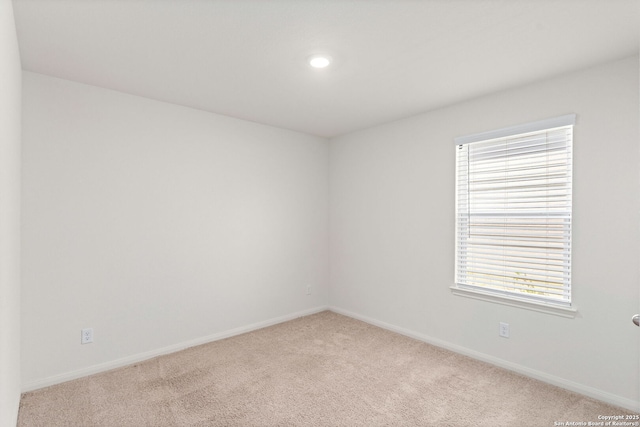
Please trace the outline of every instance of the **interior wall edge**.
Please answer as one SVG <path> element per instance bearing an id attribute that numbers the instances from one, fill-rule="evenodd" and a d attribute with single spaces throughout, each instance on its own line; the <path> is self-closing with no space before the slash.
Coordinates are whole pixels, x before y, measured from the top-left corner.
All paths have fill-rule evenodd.
<path id="1" fill-rule="evenodd" d="M 22 85 L 21 60 L 14 19 L 13 1 L 0 1 L 0 200 L 0 426 L 11 427 L 16 425 L 19 413 L 21 381 L 20 375 L 21 363 L 20 337 L 21 331 L 21 292 L 20 283 L 21 243 L 20 239 L 21 219 L 21 146 L 22 124 Z"/>
<path id="2" fill-rule="evenodd" d="M 330 311 L 400 334 L 426 343 L 441 348 L 517 373 L 570 391 L 636 412 L 640 412 L 640 401 L 636 401 L 582 384 L 507 361 L 488 354 L 425 335 L 421 333 L 356 313 L 334 306 L 329 306 Z"/>

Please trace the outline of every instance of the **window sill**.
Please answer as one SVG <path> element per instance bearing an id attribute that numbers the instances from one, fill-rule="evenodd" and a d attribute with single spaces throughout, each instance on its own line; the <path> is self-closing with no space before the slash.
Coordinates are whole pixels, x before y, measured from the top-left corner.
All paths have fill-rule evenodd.
<path id="1" fill-rule="evenodd" d="M 476 299 L 489 302 L 545 313 L 567 318 L 575 318 L 578 313 L 576 308 L 570 307 L 565 307 L 542 303 L 534 302 L 499 296 L 494 294 L 477 290 L 465 289 L 453 285 L 450 288 L 453 294 L 459 296 Z"/>

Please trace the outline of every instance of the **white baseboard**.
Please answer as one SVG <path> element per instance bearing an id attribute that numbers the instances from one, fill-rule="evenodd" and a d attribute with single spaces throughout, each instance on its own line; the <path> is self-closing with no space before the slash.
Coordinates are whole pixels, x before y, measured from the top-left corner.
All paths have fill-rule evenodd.
<path id="1" fill-rule="evenodd" d="M 329 310 L 399 334 L 407 336 L 429 344 L 449 350 L 523 375 L 599 400 L 612 405 L 627 409 L 635 413 L 640 412 L 640 402 L 626 398 L 569 380 L 542 372 L 489 355 L 419 333 L 365 316 L 354 313 L 331 305 Z"/>
<path id="2" fill-rule="evenodd" d="M 329 306 L 321 306 L 293 313 L 244 326 L 221 332 L 211 335 L 176 344 L 142 353 L 133 355 L 107 362 L 33 381 L 27 382 L 22 385 L 22 393 L 27 392 L 102 372 L 136 363 L 159 356 L 171 353 L 192 347 L 227 338 L 249 332 L 305 316 L 328 310 Z"/>

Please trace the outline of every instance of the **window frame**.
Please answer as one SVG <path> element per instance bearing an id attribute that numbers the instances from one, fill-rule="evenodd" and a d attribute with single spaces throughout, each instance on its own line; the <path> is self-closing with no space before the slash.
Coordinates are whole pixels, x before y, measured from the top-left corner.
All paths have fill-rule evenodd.
<path id="1" fill-rule="evenodd" d="M 450 287 L 451 291 L 455 295 L 487 301 L 572 318 L 578 313 L 572 299 L 571 281 L 570 277 L 568 289 L 569 295 L 567 301 L 560 300 L 541 300 L 534 297 L 528 297 L 525 292 L 502 291 L 484 286 L 464 284 L 457 283 L 459 262 L 460 241 L 458 236 L 459 228 L 458 192 L 461 187 L 458 181 L 459 165 L 456 158 L 456 180 L 455 189 L 456 193 L 455 248 L 455 276 L 454 285 Z M 455 148 L 458 152 L 458 146 L 497 139 L 516 137 L 523 134 L 536 133 L 569 126 L 573 129 L 576 121 L 576 114 L 566 115 L 485 132 L 454 138 Z M 570 229 L 568 248 L 569 254 L 569 272 L 571 269 L 571 233 Z M 573 215 L 570 206 L 569 211 L 570 227 L 573 221 Z M 571 137 L 569 149 L 572 157 L 573 134 Z M 570 184 L 570 196 L 574 193 Z M 572 170 L 571 158 L 569 166 Z"/>

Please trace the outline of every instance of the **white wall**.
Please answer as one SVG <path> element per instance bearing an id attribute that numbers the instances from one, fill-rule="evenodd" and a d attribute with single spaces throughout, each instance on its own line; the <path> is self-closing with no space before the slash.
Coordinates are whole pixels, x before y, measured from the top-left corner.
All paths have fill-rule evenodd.
<path id="1" fill-rule="evenodd" d="M 639 330 L 629 321 L 640 307 L 638 263 L 640 259 L 638 161 L 638 57 L 634 57 L 482 98 L 333 139 L 330 150 L 330 266 L 330 304 L 338 310 L 555 383 L 623 406 L 639 408 Z M 579 314 L 574 320 L 457 296 L 448 289 L 454 281 L 454 137 L 567 114 L 578 114 L 574 134 L 574 187 L 573 298 Z M 510 323 L 511 339 L 498 337 L 498 321 Z"/>
<path id="2" fill-rule="evenodd" d="M 12 426 L 16 424 L 21 387 L 20 376 L 20 149 L 21 127 L 21 67 L 13 15 L 12 2 L 8 0 L 0 0 L 0 426 Z"/>
<path id="3" fill-rule="evenodd" d="M 328 304 L 328 142 L 324 139 L 35 74 L 24 72 L 23 104 L 23 299 L 22 320 L 23 378 L 25 390 L 46 385 L 206 340 L 322 308 Z M 93 327 L 95 343 L 80 345 L 80 329 Z M 313 285 L 312 295 L 306 295 L 306 285 Z"/>

